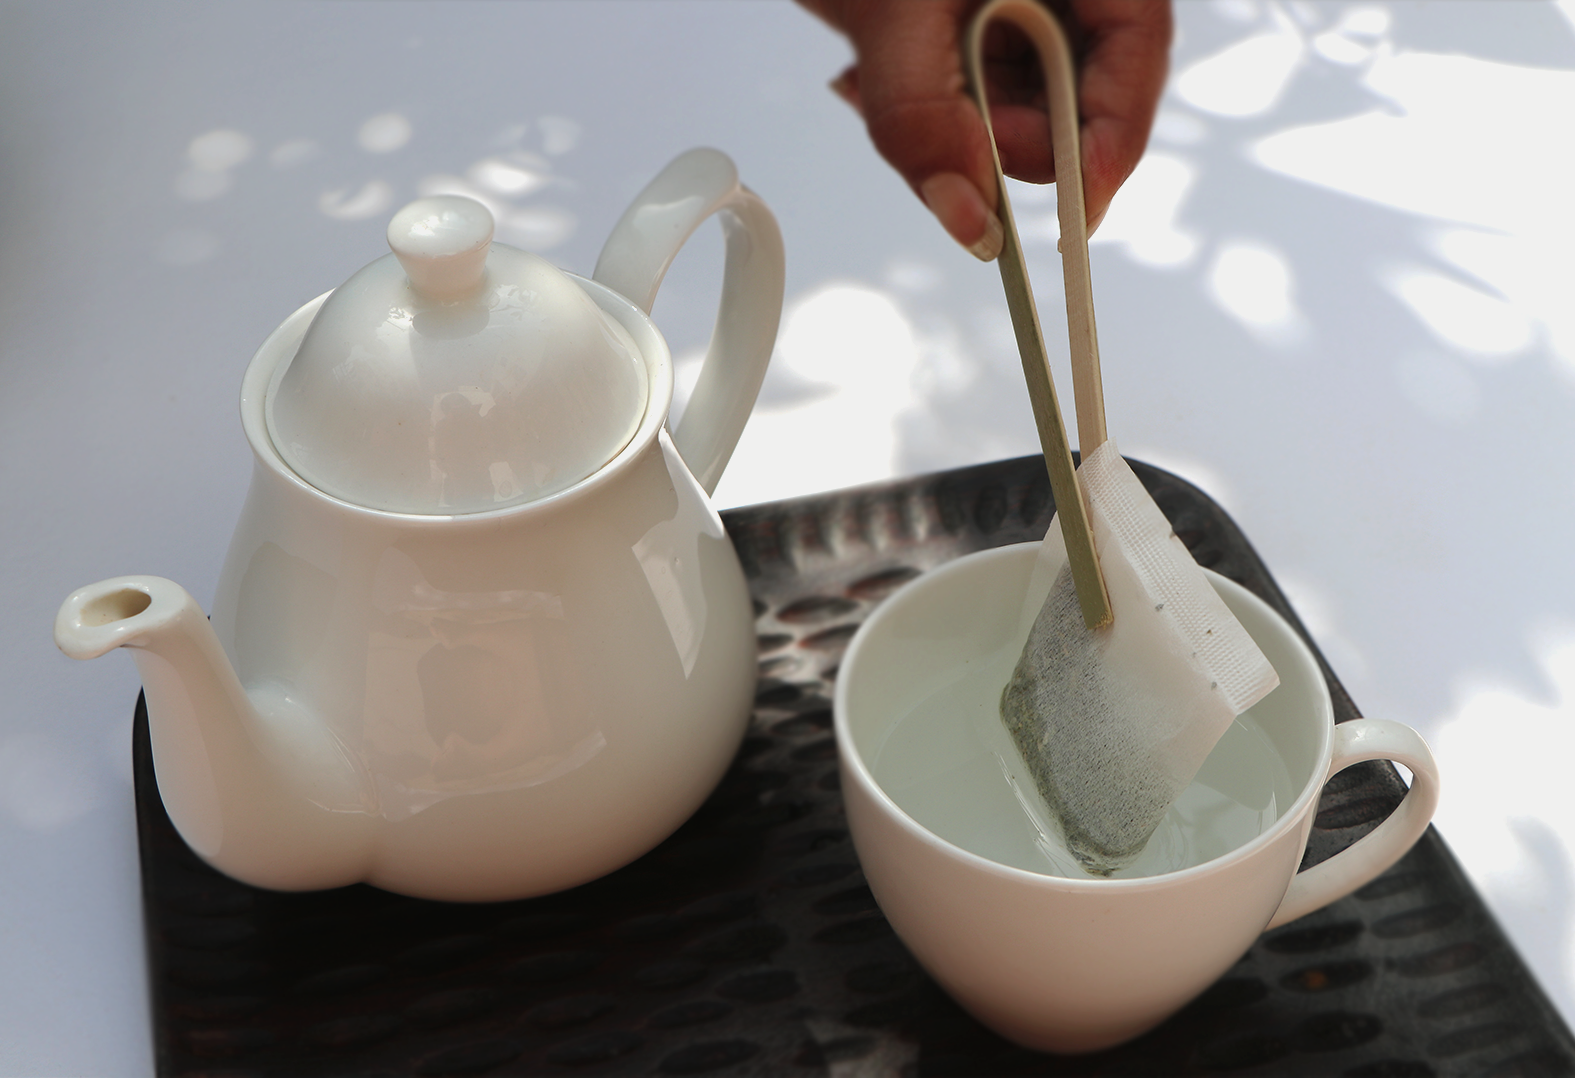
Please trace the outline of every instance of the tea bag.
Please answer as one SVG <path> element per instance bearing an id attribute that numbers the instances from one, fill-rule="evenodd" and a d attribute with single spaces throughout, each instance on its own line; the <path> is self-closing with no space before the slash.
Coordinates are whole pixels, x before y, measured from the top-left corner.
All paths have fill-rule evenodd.
<path id="1" fill-rule="evenodd" d="M 1108 627 L 1089 630 L 1081 614 L 1057 519 L 1043 543 L 1025 605 L 1030 614 L 1037 609 L 1020 658 L 1001 696 L 1000 714 L 1067 849 L 1091 875 L 1107 875 L 1133 860 L 1234 719 L 1279 683 L 1273 668 L 1220 598 L 1110 440 L 1088 455 L 1079 470 L 1114 618 Z"/>
<path id="2" fill-rule="evenodd" d="M 994 18 L 1006 18 L 1024 31 L 1037 48 L 1044 69 L 1058 187 L 1058 209 L 1078 426 L 1085 459 L 1075 475 L 998 154 L 995 158 L 1000 214 L 1005 232 L 1000 267 L 1058 510 L 1045 540 L 1025 608 L 1033 617 L 1020 659 L 1001 697 L 1001 717 L 1071 855 L 1092 875 L 1109 875 L 1135 858 L 1233 719 L 1279 683 L 1272 667 L 1220 598 L 1106 435 L 1088 260 L 1073 69 L 1064 35 L 1047 10 L 1032 0 L 993 0 L 974 19 L 967 44 L 970 75 L 987 130 L 991 128 L 981 74 L 984 30 Z"/>

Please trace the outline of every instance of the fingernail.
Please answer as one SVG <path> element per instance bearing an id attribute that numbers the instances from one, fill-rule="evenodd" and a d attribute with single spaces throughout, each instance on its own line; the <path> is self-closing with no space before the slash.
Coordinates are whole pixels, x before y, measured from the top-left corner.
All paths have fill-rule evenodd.
<path id="1" fill-rule="evenodd" d="M 947 172 L 931 176 L 919 186 L 920 197 L 953 239 L 982 261 L 992 261 L 1000 252 L 1004 239 L 1004 230 L 1000 220 L 988 206 L 977 188 L 961 174 Z"/>
<path id="2" fill-rule="evenodd" d="M 858 68 L 854 66 L 847 69 L 829 83 L 830 90 L 862 116 L 862 104 L 859 92 L 858 75 Z"/>
<path id="3" fill-rule="evenodd" d="M 1087 222 L 1085 230 L 1085 240 L 1091 240 L 1095 230 L 1103 219 L 1105 215 L 1106 210 L 1101 210 L 1097 216 Z M 1063 241 L 1058 238 L 1057 245 L 1057 249 L 1058 253 L 1064 253 Z"/>
<path id="4" fill-rule="evenodd" d="M 1098 214 L 1088 221 L 1086 230 L 1086 234 L 1091 238 L 1105 217 L 1108 211 L 1108 203 L 1107 206 L 1101 209 Z"/>
<path id="5" fill-rule="evenodd" d="M 999 218 L 993 213 L 986 210 L 986 231 L 979 241 L 969 247 L 968 251 L 981 261 L 988 262 L 994 260 L 1000 253 L 1004 244 L 1004 228 Z"/>

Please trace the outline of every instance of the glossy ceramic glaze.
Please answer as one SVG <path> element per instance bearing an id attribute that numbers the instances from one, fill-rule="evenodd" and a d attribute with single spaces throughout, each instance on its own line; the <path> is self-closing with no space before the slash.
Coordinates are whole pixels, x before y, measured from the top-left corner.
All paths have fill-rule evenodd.
<path id="1" fill-rule="evenodd" d="M 904 814 L 872 778 L 870 760 L 893 723 L 962 667 L 1010 645 L 1039 544 L 1025 544 L 969 555 L 919 578 L 887 600 L 856 634 L 842 663 L 835 700 L 835 722 L 850 829 L 870 887 L 890 923 L 922 964 L 960 1004 L 995 1031 L 1030 1048 L 1063 1052 L 1091 1052 L 1148 1031 L 1209 986 L 1245 952 L 1263 930 L 1310 912 L 1366 883 L 1399 858 L 1424 831 L 1438 798 L 1437 770 L 1421 737 L 1401 724 L 1366 719 L 1335 726 L 1326 684 L 1309 649 L 1277 614 L 1242 587 L 1211 573 L 1213 585 L 1275 666 L 1282 684 L 1251 711 L 1290 770 L 1300 794 L 1270 830 L 1225 856 L 1178 872 L 1136 880 L 1075 880 L 1042 875 L 994 863 L 937 838 Z M 1374 832 L 1318 866 L 1297 874 L 1321 787 L 1329 776 L 1363 759 L 1402 761 L 1416 775 L 1400 808 Z"/>
<path id="2" fill-rule="evenodd" d="M 618 320 L 601 310 L 580 284 L 537 255 L 492 241 L 493 219 L 480 203 L 456 195 L 414 201 L 396 214 L 387 233 L 393 253 L 374 260 L 333 291 L 317 311 L 292 357 L 273 365 L 274 380 L 264 387 L 267 436 L 289 469 L 320 490 L 358 505 L 407 514 L 469 514 L 535 501 L 574 485 L 607 464 L 633 437 L 650 403 L 650 384 L 638 349 Z"/>
<path id="3" fill-rule="evenodd" d="M 513 899 L 570 887 L 621 866 L 657 844 L 693 812 L 721 776 L 742 738 L 756 675 L 752 608 L 738 560 L 707 497 L 751 409 L 774 337 L 782 296 L 782 249 L 774 221 L 721 153 L 696 150 L 677 159 L 634 203 L 632 217 L 666 224 L 654 240 L 621 223 L 610 241 L 638 265 L 608 259 L 641 293 L 642 306 L 595 280 L 563 279 L 633 344 L 648 391 L 634 435 L 591 475 L 549 495 L 499 509 L 455 515 L 395 513 L 326 494 L 291 468 L 270 437 L 266 405 L 327 296 L 301 307 L 267 339 L 246 372 L 241 421 L 255 457 L 253 479 L 216 593 L 211 624 L 180 585 L 157 577 L 119 577 L 74 592 L 56 618 L 56 643 L 79 659 L 128 646 L 145 683 L 159 790 L 182 837 L 213 866 L 249 883 L 280 889 L 324 888 L 362 881 L 412 895 L 453 900 Z M 700 377 L 714 401 L 673 438 L 665 430 L 674 377 L 667 346 L 646 312 L 667 267 L 696 225 L 718 212 L 731 238 L 719 326 L 735 326 L 734 337 L 713 348 Z"/>

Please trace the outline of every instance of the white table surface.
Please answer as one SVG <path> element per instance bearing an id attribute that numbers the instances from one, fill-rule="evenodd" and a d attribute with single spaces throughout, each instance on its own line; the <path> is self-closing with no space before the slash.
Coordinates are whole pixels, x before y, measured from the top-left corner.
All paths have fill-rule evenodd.
<path id="1" fill-rule="evenodd" d="M 57 603 L 77 585 L 135 570 L 175 577 L 207 604 L 249 476 L 236 402 L 243 367 L 277 321 L 381 252 L 387 215 L 421 190 L 466 188 L 487 193 L 506 218 L 500 235 L 585 274 L 624 204 L 673 154 L 698 143 L 724 148 L 780 217 L 788 249 L 787 309 L 774 368 L 717 500 L 731 506 L 1033 452 L 1037 449 L 996 271 L 956 249 L 873 151 L 854 116 L 824 87 L 850 55 L 838 37 L 788 3 L 96 4 L 0 3 L 0 573 L 6 610 L 0 666 L 0 1074 L 139 1075 L 152 1071 L 128 744 L 137 676 L 123 655 L 77 664 L 55 651 L 49 633 Z M 1094 262 L 1110 429 L 1124 451 L 1192 478 L 1237 517 L 1366 714 L 1413 723 L 1436 747 L 1446 782 L 1439 826 L 1565 1016 L 1575 1015 L 1575 804 L 1565 795 L 1575 719 L 1575 567 L 1569 554 L 1575 474 L 1575 6 L 1567 3 L 1181 3 L 1173 77 L 1150 153 L 1098 234 Z M 710 331 L 721 243 L 710 225 L 671 273 L 654 312 L 678 356 L 692 359 Z M 1051 191 L 1020 188 L 1019 211 L 1050 337 L 1063 332 Z"/>

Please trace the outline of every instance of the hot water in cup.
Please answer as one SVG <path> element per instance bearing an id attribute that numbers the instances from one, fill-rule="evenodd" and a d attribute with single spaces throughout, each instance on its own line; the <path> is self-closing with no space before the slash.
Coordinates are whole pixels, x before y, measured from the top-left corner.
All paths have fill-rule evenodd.
<path id="1" fill-rule="evenodd" d="M 1018 753 L 1004 733 L 997 714 L 999 690 L 1018 655 L 1006 650 L 985 668 L 964 674 L 926 697 L 894 723 L 872 759 L 873 776 L 900 809 L 938 837 L 989 860 L 1024 870 L 1075 879 L 1092 878 L 1065 846 L 1054 823 L 1046 818 Z M 1110 874 L 1114 880 L 1153 876 L 1201 864 L 1239 847 L 1269 829 L 1295 798 L 1296 790 L 1287 767 L 1248 710 L 1228 728 L 1192 782 L 1171 807 L 1143 851 L 1132 863 Z"/>

